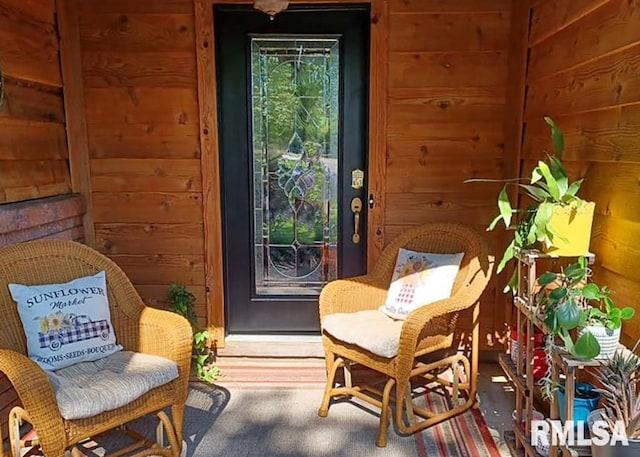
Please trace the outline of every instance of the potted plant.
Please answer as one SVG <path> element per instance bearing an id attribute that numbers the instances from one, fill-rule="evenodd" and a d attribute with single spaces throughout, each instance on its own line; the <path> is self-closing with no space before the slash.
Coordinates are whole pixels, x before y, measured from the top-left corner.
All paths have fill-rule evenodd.
<path id="1" fill-rule="evenodd" d="M 529 178 L 517 178 L 505 180 L 471 179 L 464 182 L 506 182 L 498 197 L 498 205 L 499 213 L 490 224 L 487 230 L 492 230 L 501 222 L 509 230 L 514 215 L 518 215 L 518 221 L 513 232 L 513 238 L 507 247 L 497 268 L 497 272 L 502 271 L 510 260 L 514 257 L 516 248 L 525 249 L 539 247 L 544 251 L 557 256 L 571 256 L 582 255 L 588 252 L 595 203 L 582 200 L 577 194 L 583 180 L 570 182 L 561 158 L 564 150 L 564 134 L 550 117 L 544 117 L 545 122 L 550 126 L 552 139 L 556 155 L 547 154 L 547 160 L 540 160 L 533 169 Z M 509 184 L 516 184 L 532 202 L 526 209 L 513 208 L 507 191 Z M 513 289 L 513 276 L 507 288 Z"/>
<path id="2" fill-rule="evenodd" d="M 594 428 L 596 421 L 604 421 L 606 425 L 606 430 L 610 433 L 620 432 L 620 423 L 624 429 L 624 436 L 615 438 L 625 438 L 629 441 L 626 446 L 620 440 L 613 444 L 602 445 L 592 442 L 592 456 L 597 457 L 634 457 L 640 455 L 640 359 L 637 354 L 639 340 L 631 351 L 617 350 L 612 357 L 602 362 L 600 366 L 594 369 L 592 373 L 601 386 L 598 390 L 602 396 L 602 409 L 597 410 L 590 414 L 589 421 L 592 437 L 595 435 Z"/>
<path id="3" fill-rule="evenodd" d="M 621 331 L 622 321 L 632 318 L 635 313 L 635 309 L 631 307 L 618 308 L 614 305 L 614 301 L 610 296 L 610 290 L 605 286 L 600 289 L 596 284 L 590 282 L 589 286 L 594 286 L 592 292 L 595 296 L 600 298 L 600 307 L 588 307 L 585 314 L 585 321 L 581 326 L 578 333 L 578 339 L 587 332 L 591 333 L 595 338 L 599 344 L 600 350 L 599 355 L 595 358 L 609 358 L 614 354 L 619 345 Z"/>
<path id="4" fill-rule="evenodd" d="M 567 266 L 559 273 L 547 271 L 536 280 L 541 290 L 537 293 L 536 312 L 542 312 L 550 334 L 560 336 L 567 351 L 581 358 L 592 359 L 599 356 L 603 347 L 605 348 L 604 356 L 610 356 L 612 346 L 614 351 L 618 344 L 620 329 L 623 320 L 631 318 L 634 314 L 634 309 L 630 307 L 620 308 L 616 307 L 610 295 L 611 291 L 606 286 L 600 287 L 595 282 L 587 282 L 592 273 L 585 257 L 579 257 L 578 261 Z M 574 344 L 572 333 L 573 329 L 578 329 L 578 335 Z"/>

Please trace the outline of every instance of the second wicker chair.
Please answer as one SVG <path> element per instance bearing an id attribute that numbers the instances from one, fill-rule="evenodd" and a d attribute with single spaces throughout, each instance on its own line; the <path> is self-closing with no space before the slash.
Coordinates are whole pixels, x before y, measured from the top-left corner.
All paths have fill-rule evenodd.
<path id="1" fill-rule="evenodd" d="M 387 443 L 387 430 L 391 413 L 390 401 L 395 400 L 395 423 L 402 434 L 411 434 L 449 419 L 468 410 L 476 404 L 479 333 L 479 299 L 490 278 L 492 266 L 485 241 L 477 232 L 463 225 L 451 223 L 433 223 L 408 230 L 385 248 L 374 268 L 368 275 L 331 282 L 323 290 L 320 297 L 320 317 L 322 322 L 326 316 L 337 313 L 353 313 L 366 310 L 375 310 L 384 303 L 390 285 L 398 251 L 403 248 L 421 252 L 440 253 L 453 253 L 464 252 L 451 297 L 420 307 L 408 315 L 405 321 L 391 324 L 397 329 L 398 346 L 397 353 L 391 357 L 382 357 L 358 346 L 335 338 L 324 329 L 322 334 L 328 377 L 325 391 L 318 415 L 327 416 L 331 400 L 336 397 L 355 396 L 381 409 L 376 445 L 383 448 Z M 452 390 L 455 397 L 460 390 L 465 391 L 466 400 L 444 412 L 433 412 L 416 405 L 411 396 L 411 379 L 422 383 L 434 381 Z M 472 320 L 465 329 L 471 329 L 469 342 L 470 356 L 457 351 L 457 347 L 443 358 L 426 361 L 421 360 L 425 355 L 452 348 L 459 313 L 465 311 Z M 361 365 L 382 375 L 383 383 L 381 388 L 371 383 L 368 377 L 360 384 L 351 375 L 351 365 Z M 344 368 L 344 382 L 337 384 L 336 376 L 340 368 Z M 438 377 L 450 367 L 455 373 L 449 378 Z M 458 376 L 459 365 L 465 369 L 465 376 Z M 370 338 L 377 338 L 373 332 Z"/>

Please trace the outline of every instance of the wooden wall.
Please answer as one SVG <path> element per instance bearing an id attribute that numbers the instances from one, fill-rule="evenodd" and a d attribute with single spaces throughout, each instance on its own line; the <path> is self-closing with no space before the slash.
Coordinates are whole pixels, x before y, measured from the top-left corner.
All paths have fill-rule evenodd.
<path id="1" fill-rule="evenodd" d="M 193 0 L 149 1 L 113 1 L 70 0 L 67 10 L 75 15 L 68 20 L 78 24 L 82 81 L 90 173 L 90 183 L 96 246 L 122 267 L 147 302 L 160 306 L 164 305 L 168 285 L 172 282 L 186 284 L 197 297 L 197 310 L 203 324 L 208 320 L 205 299 L 202 193 L 198 131 L 199 127 L 193 5 Z"/>
<path id="2" fill-rule="evenodd" d="M 0 111 L 0 204 L 67 193 L 71 191 L 59 55 L 59 46 L 54 19 L 55 5 L 53 0 L 0 0 L 0 65 L 5 77 L 5 99 Z"/>
<path id="3" fill-rule="evenodd" d="M 77 21 L 91 180 L 91 195 L 97 247 L 121 265 L 147 300 L 162 302 L 169 281 L 186 283 L 198 298 L 198 314 L 206 321 L 222 303 L 205 304 L 205 248 L 203 238 L 203 201 L 198 123 L 197 76 L 193 0 L 129 1 L 66 0 L 73 21 Z M 510 24 L 510 0 L 462 0 L 450 3 L 437 0 L 390 0 L 384 23 L 388 25 L 386 48 L 383 58 L 387 71 L 385 148 L 386 158 L 384 237 L 387 243 L 404 228 L 429 221 L 450 220 L 465 222 L 483 231 L 495 210 L 496 185 L 465 185 L 463 180 L 474 177 L 501 178 L 504 174 L 504 131 Z M 503 325 L 504 315 L 501 297 L 494 284 L 484 298 L 483 327 L 486 339 L 490 344 Z M 488 234 L 488 238 L 495 251 L 500 243 L 500 234 Z"/>
<path id="4" fill-rule="evenodd" d="M 492 184 L 464 184 L 465 179 L 478 177 L 499 179 L 504 177 L 505 167 L 504 130 L 508 74 L 511 1 L 505 0 L 461 1 L 414 0 L 389 0 L 389 11 L 386 179 L 385 241 L 389 242 L 400 232 L 410 226 L 431 221 L 456 221 L 466 223 L 483 232 L 497 210 L 496 203 L 499 186 Z M 485 343 L 492 344 L 497 333 L 502 330 L 505 315 L 501 289 L 494 278 L 482 301 L 482 336 Z M 500 250 L 502 233 L 488 232 L 486 236 L 494 253 Z"/>
<path id="5" fill-rule="evenodd" d="M 634 306 L 640 311 L 640 247 L 640 76 L 640 0 L 542 0 L 534 3 L 531 14 L 525 119 L 525 134 L 522 154 L 523 176 L 531 170 L 532 161 L 542 156 L 544 149 L 550 149 L 548 130 L 542 119 L 543 114 L 552 116 L 564 131 L 566 144 L 565 161 L 575 177 L 585 177 L 581 196 L 597 202 L 590 249 L 597 255 L 594 270 L 595 280 L 614 289 L 617 305 Z M 623 331 L 627 343 L 640 337 L 640 313 L 632 321 L 624 324 Z"/>

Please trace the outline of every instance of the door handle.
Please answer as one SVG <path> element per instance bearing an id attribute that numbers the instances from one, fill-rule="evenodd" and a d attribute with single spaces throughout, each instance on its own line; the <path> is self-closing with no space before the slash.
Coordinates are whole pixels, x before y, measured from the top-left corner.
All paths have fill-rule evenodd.
<path id="1" fill-rule="evenodd" d="M 351 209 L 354 215 L 354 232 L 352 238 L 352 242 L 355 244 L 359 244 L 360 240 L 360 233 L 359 235 L 360 227 L 360 215 L 363 207 L 362 200 L 358 197 L 354 197 L 351 201 Z"/>

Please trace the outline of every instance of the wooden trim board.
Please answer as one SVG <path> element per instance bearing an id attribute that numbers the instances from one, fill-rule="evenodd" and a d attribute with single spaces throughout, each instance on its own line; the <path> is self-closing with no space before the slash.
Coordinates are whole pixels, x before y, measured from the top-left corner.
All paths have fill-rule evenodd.
<path id="1" fill-rule="evenodd" d="M 514 3 L 511 19 L 508 78 L 504 126 L 505 162 L 505 178 L 519 177 L 521 172 L 521 155 L 524 133 L 523 122 L 525 99 L 525 86 L 528 58 L 528 40 L 531 23 L 531 13 L 530 0 L 523 0 Z M 499 329 L 506 323 L 512 322 L 512 302 L 498 287 L 496 291 L 496 303 L 501 304 L 496 307 L 495 328 Z M 496 262 L 500 261 L 503 250 L 509 242 L 509 232 L 505 232 L 500 244 L 500 252 L 496 252 Z M 518 194 L 516 185 L 509 188 L 509 197 L 512 202 L 517 202 Z M 504 280 L 500 282 L 505 284 L 512 270 L 508 269 L 502 273 Z M 507 328 L 501 329 L 506 332 Z"/>
<path id="2" fill-rule="evenodd" d="M 64 100 L 72 191 L 79 193 L 84 197 L 86 211 L 83 218 L 85 243 L 95 248 L 95 231 L 94 227 L 88 140 L 85 109 L 80 42 L 80 35 L 77 11 L 74 0 L 56 0 L 56 8 L 58 20 L 58 31 L 60 38 L 60 56 L 64 93 Z"/>
<path id="3" fill-rule="evenodd" d="M 388 40 L 388 0 L 372 0 L 371 11 L 370 68 L 368 173 L 368 199 L 369 207 L 367 225 L 367 261 L 368 271 L 372 268 L 385 245 L 384 225 L 385 221 L 385 209 L 386 143 L 387 122 Z"/>
<path id="4" fill-rule="evenodd" d="M 224 292 L 222 223 L 220 178 L 219 174 L 220 164 L 219 156 L 217 110 L 214 33 L 212 1 L 208 0 L 195 0 L 196 53 L 197 59 L 198 92 L 200 123 L 201 168 L 203 192 L 203 215 L 205 258 L 205 285 L 207 308 L 207 321 L 215 325 L 214 337 L 218 346 L 224 347 Z"/>

